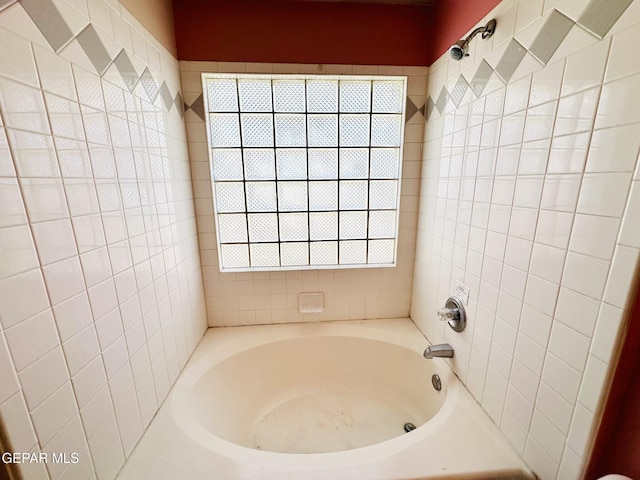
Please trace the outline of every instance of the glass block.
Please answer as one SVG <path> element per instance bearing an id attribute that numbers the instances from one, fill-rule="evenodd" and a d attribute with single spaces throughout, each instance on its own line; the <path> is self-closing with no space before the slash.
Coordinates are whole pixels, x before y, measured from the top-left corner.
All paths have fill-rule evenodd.
<path id="1" fill-rule="evenodd" d="M 245 207 L 244 184 L 241 182 L 221 182 L 215 184 L 216 209 L 218 213 L 243 212 L 245 211 Z"/>
<path id="2" fill-rule="evenodd" d="M 267 213 L 265 214 L 248 214 L 248 224 L 249 242 L 278 242 L 278 215 L 275 213 Z"/>
<path id="3" fill-rule="evenodd" d="M 313 147 L 333 147 L 338 145 L 338 114 L 327 115 L 310 114 L 307 118 L 308 126 L 308 146 Z"/>
<path id="4" fill-rule="evenodd" d="M 369 150 L 364 148 L 344 149 L 340 149 L 340 178 L 345 179 L 349 179 L 368 178 L 369 162 Z"/>
<path id="5" fill-rule="evenodd" d="M 367 260 L 367 244 L 366 240 L 353 240 L 351 241 L 343 241 L 339 242 L 339 250 L 340 264 L 365 264 Z"/>
<path id="6" fill-rule="evenodd" d="M 339 214 L 339 240 L 348 239 L 367 239 L 367 211 L 346 211 L 348 212 L 341 211 Z"/>
<path id="7" fill-rule="evenodd" d="M 395 241 L 392 239 L 387 239 L 383 240 L 368 240 L 368 264 L 387 264 L 394 263 L 394 259 Z"/>
<path id="8" fill-rule="evenodd" d="M 401 113 L 403 105 L 403 82 L 399 81 L 373 81 L 373 98 L 372 111 L 376 113 Z"/>
<path id="9" fill-rule="evenodd" d="M 306 241 L 309 239 L 308 228 L 308 213 L 304 212 L 305 213 L 283 213 L 279 214 L 280 230 L 280 241 Z"/>
<path id="10" fill-rule="evenodd" d="M 242 152 L 240 149 L 212 149 L 211 154 L 211 160 L 213 168 L 213 176 L 214 180 L 243 180 L 243 175 Z"/>
<path id="11" fill-rule="evenodd" d="M 251 264 L 252 267 L 274 267 L 280 265 L 279 256 L 279 243 L 266 243 L 264 244 L 250 244 Z"/>
<path id="12" fill-rule="evenodd" d="M 340 112 L 370 112 L 371 90 L 371 81 L 356 81 L 346 80 L 340 82 Z"/>
<path id="13" fill-rule="evenodd" d="M 337 181 L 324 181 L 322 182 L 309 182 L 309 211 L 332 210 L 338 210 L 338 188 Z"/>
<path id="14" fill-rule="evenodd" d="M 277 175 L 280 180 L 294 180 L 298 179 L 302 180 L 307 178 L 307 153 L 306 149 L 276 149 Z"/>
<path id="15" fill-rule="evenodd" d="M 247 244 L 224 244 L 220 246 L 221 250 L 221 261 L 223 269 L 244 268 L 249 267 L 249 253 Z"/>
<path id="16" fill-rule="evenodd" d="M 275 114 L 276 147 L 306 147 L 306 123 L 304 114 Z"/>
<path id="17" fill-rule="evenodd" d="M 240 102 L 240 109 L 244 112 L 268 112 L 272 111 L 272 94 L 271 81 L 267 79 L 240 79 L 238 83 Z"/>
<path id="18" fill-rule="evenodd" d="M 370 119 L 369 115 L 340 115 L 340 145 L 348 147 L 367 147 L 370 143 Z"/>
<path id="19" fill-rule="evenodd" d="M 395 238 L 396 228 L 396 210 L 389 210 L 387 211 L 373 211 L 369 212 L 369 223 L 368 238 Z"/>
<path id="20" fill-rule="evenodd" d="M 340 210 L 367 210 L 368 181 L 341 181 L 339 188 L 339 200 Z"/>
<path id="21" fill-rule="evenodd" d="M 275 182 L 246 182 L 246 189 L 247 209 L 252 212 L 269 211 L 277 211 L 276 192 L 276 187 Z"/>
<path id="22" fill-rule="evenodd" d="M 309 234 L 310 240 L 334 240 L 338 238 L 338 212 L 309 212 Z"/>
<path id="23" fill-rule="evenodd" d="M 401 143 L 401 115 L 374 115 L 371 116 L 371 146 L 376 146 L 399 147 Z"/>
<path id="24" fill-rule="evenodd" d="M 274 151 L 271 149 L 244 149 L 245 176 L 246 180 L 271 180 L 275 179 L 275 164 Z"/>
<path id="25" fill-rule="evenodd" d="M 373 180 L 370 182 L 369 203 L 371 209 L 396 209 L 397 203 L 397 180 Z"/>
<path id="26" fill-rule="evenodd" d="M 338 254 L 337 242 L 312 242 L 310 245 L 310 265 L 336 265 L 338 262 Z"/>
<path id="27" fill-rule="evenodd" d="M 273 119 L 271 114 L 241 114 L 242 138 L 242 143 L 243 147 L 272 147 L 274 142 L 273 135 Z"/>
<path id="28" fill-rule="evenodd" d="M 304 80 L 273 80 L 274 112 L 305 112 L 305 84 Z"/>
<path id="29" fill-rule="evenodd" d="M 247 219 L 245 214 L 220 214 L 218 217 L 218 235 L 221 243 L 240 243 L 247 242 Z"/>
<path id="30" fill-rule="evenodd" d="M 398 178 L 399 170 L 399 158 L 400 152 L 399 148 L 371 148 L 371 157 L 370 178 Z"/>
<path id="31" fill-rule="evenodd" d="M 338 178 L 338 149 L 308 149 L 308 171 L 309 179 L 334 179 Z"/>
<path id="32" fill-rule="evenodd" d="M 238 112 L 238 102 L 237 85 L 235 79 L 207 79 L 206 86 L 208 97 L 208 110 L 211 112 Z"/>
<path id="33" fill-rule="evenodd" d="M 298 243 L 280 243 L 281 265 L 284 266 L 303 266 L 309 264 L 309 244 L 305 242 Z"/>
<path id="34" fill-rule="evenodd" d="M 216 113 L 209 116 L 210 146 L 214 148 L 235 147 L 239 147 L 241 146 L 238 114 L 220 114 Z"/>
<path id="35" fill-rule="evenodd" d="M 338 81 L 326 80 L 307 80 L 307 112 L 328 113 L 336 113 L 338 110 Z"/>
<path id="36" fill-rule="evenodd" d="M 279 211 L 307 211 L 307 182 L 290 181 L 288 182 L 278 182 L 278 203 Z"/>

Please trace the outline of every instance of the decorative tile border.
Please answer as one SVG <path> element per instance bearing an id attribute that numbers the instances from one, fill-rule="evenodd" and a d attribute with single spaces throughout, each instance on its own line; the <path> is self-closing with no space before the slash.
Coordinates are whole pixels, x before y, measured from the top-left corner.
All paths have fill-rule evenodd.
<path id="1" fill-rule="evenodd" d="M 189 105 L 184 102 L 184 111 L 185 113 L 189 110 L 193 111 L 196 115 L 204 121 L 205 120 L 204 103 L 203 98 L 203 94 L 201 94 Z"/>
<path id="2" fill-rule="evenodd" d="M 426 120 L 426 111 L 427 105 L 426 103 L 419 107 L 407 96 L 406 101 L 406 108 L 405 123 L 408 123 L 411 118 L 417 113 L 420 113 Z M 185 114 L 189 110 L 193 111 L 196 115 L 204 121 L 205 117 L 203 98 L 202 93 L 190 104 L 184 103 L 184 110 Z"/>
<path id="3" fill-rule="evenodd" d="M 578 20 L 579 24 L 599 38 L 603 38 L 616 22 L 632 2 L 634 0 L 600 0 L 591 2 L 584 11 Z"/>
<path id="4" fill-rule="evenodd" d="M 158 86 L 149 69 L 145 68 L 142 74 L 138 73 L 129 55 L 122 47 L 115 56 L 111 56 L 106 47 L 92 23 L 90 23 L 75 35 L 66 21 L 52 0 L 19 0 L 19 3 L 35 24 L 54 51 L 59 54 L 72 40 L 76 39 L 99 75 L 103 76 L 114 65 L 128 91 L 133 92 L 137 85 L 141 84 L 148 97 L 149 101 L 153 104 L 159 94 L 166 112 L 171 112 L 174 107 L 182 118 L 186 108 L 179 90 L 172 94 L 165 80 Z M 0 0 L 0 9 L 14 2 L 10 2 L 6 5 Z"/>
<path id="5" fill-rule="evenodd" d="M 20 0 L 20 4 L 31 18 L 54 50 L 57 54 L 73 37 L 73 33 L 57 8 L 51 0 Z"/>
<path id="6" fill-rule="evenodd" d="M 528 52 L 539 62 L 541 68 L 547 64 L 571 31 L 577 25 L 590 34 L 599 39 L 605 36 L 632 2 L 632 0 L 592 0 L 577 21 L 571 19 L 556 9 L 549 14 L 544 24 L 528 49 L 513 37 L 494 68 L 486 60 L 482 59 L 471 81 L 468 81 L 461 73 L 451 93 L 443 86 L 435 101 L 431 96 L 427 97 L 425 106 L 421 107 L 427 121 L 435 108 L 441 115 L 451 102 L 458 108 L 469 86 L 476 99 L 480 97 L 484 89 L 494 73 L 506 85 L 510 80 Z"/>
<path id="7" fill-rule="evenodd" d="M 613 26 L 633 0 L 592 0 L 577 21 L 572 20 L 554 8 L 528 50 L 516 40 L 512 39 L 495 68 L 483 59 L 470 82 L 461 73 L 453 90 L 449 92 L 443 86 L 436 100 L 428 96 L 424 104 L 418 107 L 407 97 L 406 116 L 407 123 L 418 112 L 428 121 L 435 107 L 441 114 L 451 101 L 458 107 L 469 87 L 478 99 L 494 72 L 503 83 L 507 84 L 528 52 L 544 67 L 573 28 L 578 25 L 597 38 L 602 38 Z M 52 0 L 19 0 L 20 4 L 31 18 L 53 49 L 58 52 L 68 45 L 71 40 L 77 40 L 99 75 L 103 75 L 111 65 L 115 65 L 126 87 L 132 92 L 140 82 L 149 99 L 153 104 L 159 93 L 166 110 L 170 111 L 175 107 L 181 118 L 187 110 L 191 110 L 204 121 L 204 108 L 202 94 L 190 104 L 185 103 L 179 90 L 173 96 L 164 80 L 159 87 L 147 67 L 139 76 L 126 50 L 122 49 L 112 58 L 91 23 L 75 36 Z M 0 10 L 12 4 L 10 0 L 0 0 Z"/>

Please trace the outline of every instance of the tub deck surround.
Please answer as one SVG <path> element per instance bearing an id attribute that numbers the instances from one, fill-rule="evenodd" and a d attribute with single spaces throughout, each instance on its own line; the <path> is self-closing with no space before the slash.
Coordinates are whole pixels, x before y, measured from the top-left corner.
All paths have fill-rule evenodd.
<path id="1" fill-rule="evenodd" d="M 410 319 L 377 320 L 259 326 L 232 328 L 225 327 L 209 329 L 159 412 L 118 477 L 122 480 L 188 478 L 193 480 L 214 478 L 225 479 L 397 479 L 420 478 L 533 479 L 532 475 L 457 379 L 446 363 L 440 359 L 429 361 L 422 358 L 422 351 L 428 343 Z M 327 349 L 332 364 L 343 365 L 345 371 L 361 357 L 360 367 L 369 362 L 373 378 L 379 378 L 379 369 L 388 366 L 390 358 L 415 357 L 415 366 L 409 366 L 400 359 L 398 377 L 407 377 L 407 369 L 416 370 L 415 384 L 426 384 L 424 391 L 432 390 L 430 372 L 435 370 L 441 378 L 446 399 L 440 408 L 434 404 L 435 415 L 409 433 L 365 447 L 329 453 L 304 454 L 276 453 L 244 447 L 223 439 L 211 432 L 211 424 L 205 425 L 193 401 L 200 381 L 210 382 L 211 373 L 238 379 L 238 393 L 242 392 L 244 382 L 251 399 L 268 397 L 251 388 L 251 372 L 242 371 L 243 361 L 261 359 L 269 366 L 269 354 L 279 353 L 290 362 L 282 366 L 284 372 L 296 362 L 295 350 L 315 344 Z M 332 340 L 338 345 L 354 341 L 356 357 L 346 354 L 343 348 L 331 348 Z M 380 367 L 370 361 L 373 356 L 380 356 Z M 212 407 L 211 411 L 224 416 L 226 411 Z M 276 381 L 288 375 L 275 372 Z M 373 344 L 375 351 L 365 352 Z M 234 374 L 234 363 L 239 370 Z"/>

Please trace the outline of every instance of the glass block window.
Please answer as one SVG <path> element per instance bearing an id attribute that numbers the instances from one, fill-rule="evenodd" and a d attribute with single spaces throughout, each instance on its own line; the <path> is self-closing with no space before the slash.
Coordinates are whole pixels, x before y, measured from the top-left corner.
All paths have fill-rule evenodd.
<path id="1" fill-rule="evenodd" d="M 336 268 L 393 267 L 396 261 L 406 90 L 406 77 L 287 75 L 203 74 L 203 87 L 207 118 L 207 126 L 220 271 L 250 271 Z"/>

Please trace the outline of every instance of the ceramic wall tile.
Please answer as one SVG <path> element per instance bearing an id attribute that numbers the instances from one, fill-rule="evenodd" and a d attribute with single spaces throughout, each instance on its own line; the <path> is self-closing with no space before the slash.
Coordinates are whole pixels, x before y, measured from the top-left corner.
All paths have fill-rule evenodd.
<path id="1" fill-rule="evenodd" d="M 467 362 L 451 364 L 511 443 L 541 479 L 579 479 L 588 457 L 592 427 L 597 423 L 623 315 L 632 289 L 631 273 L 638 261 L 636 209 L 634 176 L 638 173 L 637 117 L 637 63 L 609 47 L 630 42 L 640 22 L 633 2 L 622 0 L 600 20 L 594 13 L 602 3 L 547 0 L 543 2 L 518 2 L 510 9 L 500 4 L 492 14 L 512 28 L 516 37 L 503 38 L 481 57 L 474 57 L 475 65 L 487 65 L 480 84 L 472 80 L 477 67 L 462 72 L 471 87 L 461 100 L 452 101 L 450 93 L 459 80 L 460 65 L 443 55 L 428 74 L 427 105 L 434 104 L 426 123 L 414 280 L 414 289 L 425 293 L 412 301 L 411 317 L 433 344 L 450 340 L 432 314 L 453 291 L 457 280 L 470 286 L 470 322 L 474 329 Z M 490 93 L 485 90 L 494 79 L 499 82 L 494 92 L 505 91 L 499 131 L 495 166 L 488 177 L 478 173 L 484 126 L 500 117 L 485 115 Z M 499 398 L 485 393 L 489 380 L 487 365 L 497 371 L 496 359 L 506 356 L 515 335 L 511 372 L 500 371 L 508 376 L 504 409 L 499 417 Z M 448 197 L 454 147 L 461 150 L 463 196 Z M 485 314 L 492 308 L 483 292 L 489 287 L 496 289 L 497 320 Z M 461 230 L 452 250 L 448 232 Z M 491 189 L 490 208 L 485 207 L 488 184 Z M 453 220 L 444 218 L 448 211 L 457 213 Z"/>
<path id="2" fill-rule="evenodd" d="M 635 87 L 637 84 L 640 74 L 636 74 L 606 83 L 603 86 L 596 117 L 596 128 L 603 128 L 616 126 L 640 121 L 638 110 L 634 107 L 640 104 L 640 94 Z"/>
<path id="3" fill-rule="evenodd" d="M 42 357 L 48 353 L 60 343 L 53 316 L 53 312 L 49 309 L 20 323 L 15 326 L 5 330 L 5 336 L 11 352 L 15 367 L 19 372 L 38 359 Z"/>
<path id="4" fill-rule="evenodd" d="M 28 271 L 39 266 L 38 257 L 30 231 L 26 225 L 19 225 L 19 226 L 0 228 L 0 279 L 8 278 L 16 274 Z"/>
<path id="5" fill-rule="evenodd" d="M 26 451 L 79 452 L 83 461 L 76 465 L 51 465 L 24 469 L 25 478 L 113 478 L 163 400 L 155 391 L 166 392 L 206 327 L 205 309 L 190 179 L 177 61 L 139 26 L 134 45 L 130 25 L 134 20 L 117 2 L 101 0 L 67 2 L 50 0 L 18 2 L 0 11 L 0 192 L 0 320 L 0 410 L 12 417 L 8 426 L 12 444 Z M 151 293 L 144 305 L 164 299 L 163 320 L 171 318 L 173 344 L 159 343 L 153 359 L 173 366 L 165 381 L 143 373 L 138 376 L 142 419 L 126 414 L 138 400 L 130 394 L 135 386 L 128 364 L 128 346 L 140 352 L 148 350 L 139 301 L 146 286 Z M 149 97 L 147 90 L 128 92 L 143 70 L 164 94 L 164 101 Z M 150 253 L 163 260 L 155 288 L 144 277 Z M 99 448 L 94 439 L 109 417 L 113 420 L 104 432 L 110 443 Z M 129 328 L 124 342 L 120 306 Z M 105 70 L 118 57 L 108 82 Z"/>
<path id="6" fill-rule="evenodd" d="M 0 54 L 0 72 L 2 75 L 31 85 L 37 87 L 39 83 L 31 48 L 29 41 L 19 36 L 4 28 L 0 28 L 0 37 L 2 44 L 7 45 L 11 44 L 12 48 L 4 48 Z"/>
<path id="7" fill-rule="evenodd" d="M 20 385 L 12 361 L 8 347 L 6 342 L 4 333 L 0 333 L 0 360 L 3 360 L 0 364 L 0 378 L 2 379 L 0 393 L 0 399 L 2 404 L 20 391 Z"/>

